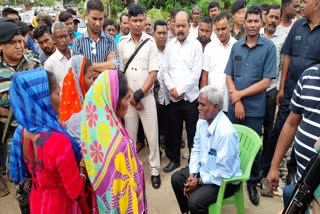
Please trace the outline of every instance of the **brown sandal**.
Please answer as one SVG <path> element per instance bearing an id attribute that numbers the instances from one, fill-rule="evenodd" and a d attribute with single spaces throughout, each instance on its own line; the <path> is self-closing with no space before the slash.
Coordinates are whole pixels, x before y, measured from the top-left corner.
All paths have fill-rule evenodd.
<path id="1" fill-rule="evenodd" d="M 1 197 L 5 196 L 9 194 L 9 192 L 6 186 L 2 177 L 1 175 L 0 178 L 0 197 Z"/>

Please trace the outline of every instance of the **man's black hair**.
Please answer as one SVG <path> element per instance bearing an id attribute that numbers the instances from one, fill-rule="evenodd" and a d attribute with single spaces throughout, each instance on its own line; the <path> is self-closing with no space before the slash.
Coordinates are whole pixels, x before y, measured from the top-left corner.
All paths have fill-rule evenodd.
<path id="1" fill-rule="evenodd" d="M 156 32 L 157 26 L 163 26 L 167 27 L 167 22 L 164 20 L 156 20 L 154 23 L 154 32 Z"/>
<path id="2" fill-rule="evenodd" d="M 103 24 L 103 29 L 102 27 L 103 31 L 107 26 L 111 25 L 115 26 L 116 29 L 116 25 L 114 21 L 109 19 L 106 19 Z"/>
<path id="3" fill-rule="evenodd" d="M 69 8 L 65 10 L 75 16 L 77 15 L 76 11 L 74 10 L 75 9 Z"/>
<path id="4" fill-rule="evenodd" d="M 122 13 L 119 18 L 119 20 L 120 24 L 122 21 L 122 17 L 125 16 L 129 17 L 128 13 Z"/>
<path id="5" fill-rule="evenodd" d="M 260 7 L 254 5 L 249 8 L 248 9 L 246 12 L 245 17 L 245 21 L 250 13 L 251 14 L 259 15 L 261 20 L 262 20 L 262 12 L 260 8 Z"/>
<path id="6" fill-rule="evenodd" d="M 230 21 L 230 17 L 228 13 L 224 12 L 221 13 L 216 17 L 215 22 L 218 22 L 224 19 L 227 19 L 228 23 Z"/>
<path id="7" fill-rule="evenodd" d="M 102 2 L 99 0 L 89 0 L 87 3 L 86 7 L 86 11 L 89 12 L 95 10 L 102 12 L 104 11 L 104 7 Z"/>
<path id="8" fill-rule="evenodd" d="M 33 38 L 36 39 L 40 38 L 41 37 L 46 33 L 51 36 L 50 31 L 46 25 L 41 25 L 39 26 L 38 27 L 34 29 L 33 34 Z"/>
<path id="9" fill-rule="evenodd" d="M 200 21 L 200 23 L 198 24 L 204 23 L 209 24 L 211 27 L 213 23 L 211 17 L 207 16 L 204 16 Z"/>
<path id="10" fill-rule="evenodd" d="M 261 4 L 260 7 L 263 13 L 263 11 L 268 11 L 270 7 L 270 4 Z"/>
<path id="11" fill-rule="evenodd" d="M 267 16 L 269 13 L 269 12 L 271 9 L 276 10 L 280 9 L 281 11 L 281 6 L 278 4 L 272 4 L 270 5 L 269 6 L 269 7 L 267 11 Z"/>
<path id="12" fill-rule="evenodd" d="M 209 13 L 210 9 L 217 7 L 219 10 L 220 6 L 218 2 L 219 1 L 213 1 L 209 3 L 211 4 L 208 5 L 208 11 Z"/>
<path id="13" fill-rule="evenodd" d="M 64 22 L 70 19 L 71 18 L 72 20 L 73 16 L 70 12 L 66 11 L 62 11 L 61 13 L 60 11 L 59 17 L 58 17 L 60 22 Z"/>
<path id="14" fill-rule="evenodd" d="M 175 8 L 171 10 L 170 13 L 170 18 L 173 19 L 174 19 L 177 13 L 181 11 L 181 9 L 177 8 Z"/>
<path id="15" fill-rule="evenodd" d="M 136 16 L 143 14 L 141 15 L 145 15 L 145 9 L 142 7 L 138 5 L 133 4 L 129 6 L 129 8 L 128 12 L 129 18 L 132 17 L 138 17 Z"/>
<path id="16" fill-rule="evenodd" d="M 19 14 L 20 13 L 16 10 L 12 8 L 8 7 L 4 8 L 3 7 L 2 13 L 2 17 L 6 17 L 10 14 L 14 14 L 18 16 L 19 17 L 20 17 Z"/>

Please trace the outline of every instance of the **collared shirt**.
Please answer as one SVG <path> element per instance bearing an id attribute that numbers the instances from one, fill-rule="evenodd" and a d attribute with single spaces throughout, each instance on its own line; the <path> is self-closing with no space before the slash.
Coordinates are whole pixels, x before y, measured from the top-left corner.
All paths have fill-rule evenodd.
<path id="1" fill-rule="evenodd" d="M 246 33 L 244 28 L 243 25 L 240 29 L 240 30 L 237 35 L 235 32 L 234 27 L 231 29 L 231 36 L 235 38 L 236 40 L 240 40 L 245 38 L 246 37 Z"/>
<path id="2" fill-rule="evenodd" d="M 159 60 L 158 49 L 154 40 L 151 36 L 143 32 L 138 43 L 139 44 L 135 44 L 130 32 L 127 36 L 122 36 L 119 43 L 118 47 L 120 59 L 120 70 L 124 72 L 128 80 L 128 83 L 131 90 L 135 91 L 141 88 L 148 76 L 151 71 L 159 71 Z M 151 39 L 142 47 L 134 58 L 128 66 L 126 71 L 124 71 L 125 66 L 131 56 L 134 52 L 137 47 L 147 38 Z"/>
<path id="3" fill-rule="evenodd" d="M 168 32 L 168 34 L 167 45 L 173 38 L 174 40 L 175 36 L 170 29 Z"/>
<path id="4" fill-rule="evenodd" d="M 82 34 L 80 32 L 74 31 L 73 34 L 75 39 L 81 36 Z M 69 46 L 70 49 L 73 49 L 73 44 L 75 43 L 71 42 L 70 42 L 68 46 Z"/>
<path id="5" fill-rule="evenodd" d="M 158 92 L 158 100 L 161 105 L 168 105 L 170 103 L 168 90 L 167 89 L 164 83 L 163 72 L 163 68 L 164 54 L 166 50 L 164 49 L 162 53 L 159 49 L 159 71 L 157 77 L 157 78 L 159 82 L 160 88 Z"/>
<path id="6" fill-rule="evenodd" d="M 116 55 L 115 59 L 111 62 L 115 65 L 116 69 L 119 69 L 119 58 L 117 49 L 116 44 L 114 40 L 111 36 L 107 34 L 103 31 L 100 32 L 100 34 L 99 38 L 97 42 L 94 42 L 91 38 L 88 33 L 88 31 L 86 31 L 79 37 L 75 39 L 73 46 L 73 55 L 83 55 L 87 58 L 91 60 L 93 62 L 105 62 L 109 53 L 113 51 Z"/>
<path id="7" fill-rule="evenodd" d="M 264 29 L 265 31 L 265 28 L 261 28 L 260 31 L 260 35 L 264 36 L 266 38 L 271 40 L 274 44 L 276 48 L 276 54 L 277 66 L 276 75 L 276 79 L 272 79 L 272 81 L 269 88 L 266 90 L 268 91 L 276 87 L 279 88 L 280 84 L 281 76 L 282 66 L 283 60 L 280 59 L 284 56 L 282 55 L 281 57 L 281 49 L 283 45 L 287 35 L 278 31 L 278 27 L 277 29 L 273 35 L 269 39 L 266 35 Z"/>
<path id="8" fill-rule="evenodd" d="M 230 178 L 234 176 L 241 176 L 242 174 L 240 167 L 239 146 L 239 138 L 232 124 L 225 114 L 221 111 L 220 111 L 210 125 L 205 120 L 199 119 L 197 123 L 196 132 L 194 139 L 193 149 L 192 147 L 189 167 L 190 173 L 200 173 L 200 177 L 202 178 L 204 184 L 215 184 L 220 186 L 223 178 Z"/>
<path id="9" fill-rule="evenodd" d="M 54 73 L 60 86 L 62 86 L 65 75 L 66 77 L 67 72 L 65 68 L 69 60 L 56 48 L 56 51 L 48 58 L 44 64 L 44 69 L 53 73 Z"/>
<path id="10" fill-rule="evenodd" d="M 188 36 L 182 44 L 175 38 L 167 45 L 165 54 L 164 59 L 164 65 L 163 69 L 164 73 L 164 81 L 166 86 L 169 91 L 175 87 L 179 96 L 184 94 L 184 100 L 192 102 L 198 98 L 199 92 L 199 81 L 201 73 L 202 67 L 202 45 L 198 40 Z M 170 101 L 177 102 L 177 100 L 170 95 Z"/>
<path id="11" fill-rule="evenodd" d="M 228 43 L 225 47 L 220 41 L 221 40 L 216 40 L 211 42 L 206 46 L 203 57 L 203 67 L 202 69 L 208 72 L 208 85 L 214 85 L 223 90 L 224 92 L 224 96 L 223 111 L 227 112 L 228 110 L 228 105 L 229 95 L 228 90 L 226 84 L 226 75 L 224 72 L 225 68 L 227 64 L 232 47 L 237 40 L 232 37 L 231 36 Z"/>
<path id="12" fill-rule="evenodd" d="M 319 64 L 304 71 L 297 84 L 294 90 L 291 101 L 290 106 L 290 111 L 302 116 L 302 119 L 299 124 L 297 130 L 295 134 L 294 143 L 294 147 L 296 156 L 297 166 L 297 172 L 295 176 L 295 182 L 299 181 L 311 159 L 317 153 L 314 147 L 315 142 L 319 139 L 320 127 L 320 101 L 320 64 Z"/>
<path id="13" fill-rule="evenodd" d="M 118 33 L 115 38 L 115 41 L 117 45 L 119 44 L 120 40 L 120 39 L 122 36 L 122 34 L 120 33 Z"/>
<path id="14" fill-rule="evenodd" d="M 285 96 L 291 97 L 295 86 L 300 77 L 304 71 L 308 68 L 320 63 L 320 23 L 311 31 L 309 25 L 309 21 L 305 18 L 301 18 L 294 23 L 286 39 L 282 49 L 283 54 L 291 56 L 291 59 L 289 64 L 288 73 L 287 79 L 285 85 Z"/>
<path id="15" fill-rule="evenodd" d="M 225 71 L 226 74 L 232 76 L 235 86 L 238 91 L 245 89 L 258 82 L 266 78 L 272 79 L 276 78 L 276 49 L 274 43 L 262 36 L 260 36 L 257 42 L 253 47 L 249 48 L 246 43 L 246 39 L 243 39 L 237 42 L 233 45 L 227 65 Z M 265 102 L 266 96 L 265 91 L 255 95 L 242 98 L 241 100 L 244 106 L 245 112 L 247 117 L 264 117 L 265 111 Z M 234 112 L 234 106 L 231 102 L 229 105 L 228 112 Z"/>
<path id="16" fill-rule="evenodd" d="M 190 27 L 189 33 L 192 37 L 197 39 L 198 37 L 198 32 L 199 24 L 197 27 L 193 27 L 193 22 L 192 24 L 191 22 Z"/>

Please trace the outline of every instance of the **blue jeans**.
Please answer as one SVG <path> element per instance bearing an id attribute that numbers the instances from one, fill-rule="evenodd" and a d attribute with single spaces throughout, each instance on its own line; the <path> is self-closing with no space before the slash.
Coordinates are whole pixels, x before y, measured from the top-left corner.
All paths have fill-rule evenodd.
<path id="1" fill-rule="evenodd" d="M 289 204 L 290 197 L 294 190 L 295 186 L 294 184 L 289 184 L 289 185 L 284 187 L 283 192 L 283 199 L 284 207 Z"/>
<path id="2" fill-rule="evenodd" d="M 263 117 L 247 117 L 243 120 L 239 120 L 235 118 L 235 113 L 233 112 L 228 112 L 228 117 L 233 124 L 238 124 L 246 126 L 252 129 L 260 136 L 261 136 L 262 127 L 264 119 Z M 247 186 L 257 186 L 255 185 L 259 182 L 261 175 L 261 149 L 257 154 L 254 161 L 251 171 L 250 177 L 248 181 L 247 182 Z"/>

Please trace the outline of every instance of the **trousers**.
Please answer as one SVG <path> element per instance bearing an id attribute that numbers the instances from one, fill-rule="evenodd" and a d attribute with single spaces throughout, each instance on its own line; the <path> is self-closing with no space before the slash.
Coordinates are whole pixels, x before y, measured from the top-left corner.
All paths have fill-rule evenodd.
<path id="1" fill-rule="evenodd" d="M 143 129 L 149 145 L 150 154 L 149 155 L 149 162 L 151 171 L 151 175 L 155 176 L 159 175 L 160 163 L 160 158 L 158 142 L 158 127 L 157 112 L 155 99 L 153 93 L 152 93 L 142 98 L 141 102 L 144 108 L 144 109 L 140 111 L 136 110 L 133 106 L 129 105 L 127 113 L 124 118 L 126 127 L 127 130 L 134 142 L 136 142 L 137 138 L 139 119 L 140 118 L 142 123 Z"/>

